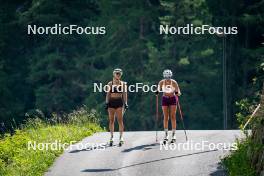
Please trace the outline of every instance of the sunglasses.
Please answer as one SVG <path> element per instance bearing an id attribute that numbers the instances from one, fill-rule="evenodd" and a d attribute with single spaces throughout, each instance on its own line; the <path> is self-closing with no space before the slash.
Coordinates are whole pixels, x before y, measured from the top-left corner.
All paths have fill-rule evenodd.
<path id="1" fill-rule="evenodd" d="M 121 74 L 122 73 L 119 72 L 115 73 L 116 75 L 120 76 Z"/>

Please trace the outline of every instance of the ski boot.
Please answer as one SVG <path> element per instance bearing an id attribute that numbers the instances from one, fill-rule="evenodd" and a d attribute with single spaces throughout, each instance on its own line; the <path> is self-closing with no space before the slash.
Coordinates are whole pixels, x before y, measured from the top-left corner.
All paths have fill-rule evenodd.
<path id="1" fill-rule="evenodd" d="M 168 142 L 168 136 L 169 138 L 168 134 L 165 134 L 165 136 L 163 140 L 163 144 L 166 145 Z"/>
<path id="2" fill-rule="evenodd" d="M 110 138 L 109 145 L 109 146 L 113 146 L 113 138 Z"/>
<path id="3" fill-rule="evenodd" d="M 120 147 L 124 144 L 124 140 L 121 136 L 119 143 L 119 147 Z"/>
<path id="4" fill-rule="evenodd" d="M 176 135 L 174 133 L 172 136 L 171 142 L 172 144 L 176 143 Z"/>

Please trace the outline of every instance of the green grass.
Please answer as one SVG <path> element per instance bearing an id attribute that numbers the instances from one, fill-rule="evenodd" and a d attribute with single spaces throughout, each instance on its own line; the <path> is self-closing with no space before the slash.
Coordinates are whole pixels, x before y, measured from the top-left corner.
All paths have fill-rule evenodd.
<path id="1" fill-rule="evenodd" d="M 53 123 L 49 122 L 45 122 L 37 118 L 28 120 L 25 125 L 22 129 L 16 131 L 15 135 L 11 136 L 7 135 L 2 139 L 0 141 L 0 175 L 15 176 L 38 176 L 42 175 L 51 166 L 57 156 L 58 157 L 64 150 L 50 150 L 50 146 L 48 150 L 34 150 L 32 149 L 28 150 L 28 142 L 30 141 L 38 143 L 51 143 L 57 140 L 61 143 L 68 143 L 71 141 L 78 141 L 98 131 L 102 131 L 102 130 L 96 121 L 93 114 L 89 113 L 85 110 L 81 111 L 76 111 L 66 116 L 67 122 L 57 122 Z"/>
<path id="2" fill-rule="evenodd" d="M 255 149 L 259 148 L 254 144 L 253 144 L 249 138 L 248 138 L 243 141 L 237 141 L 238 145 L 238 149 L 234 151 L 228 156 L 222 160 L 222 161 L 228 172 L 229 176 L 256 176 L 255 170 L 251 167 L 250 156 L 250 151 L 255 148 Z"/>

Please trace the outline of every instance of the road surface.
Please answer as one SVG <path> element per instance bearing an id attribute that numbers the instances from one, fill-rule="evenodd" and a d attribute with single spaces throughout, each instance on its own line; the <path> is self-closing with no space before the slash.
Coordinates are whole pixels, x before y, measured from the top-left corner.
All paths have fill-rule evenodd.
<path id="1" fill-rule="evenodd" d="M 185 139 L 184 132 L 180 130 L 176 132 L 177 137 L 177 141 L 176 145 L 161 146 L 159 142 L 155 143 L 155 131 L 130 132 L 126 132 L 124 136 L 125 144 L 121 147 L 117 146 L 119 133 L 115 133 L 115 142 L 114 146 L 110 147 L 106 143 L 109 139 L 109 133 L 104 132 L 95 134 L 84 139 L 64 152 L 55 162 L 51 168 L 46 172 L 46 176 L 105 176 L 135 176 L 139 175 L 150 176 L 158 176 L 162 175 L 169 176 L 204 176 L 208 175 L 215 176 L 227 175 L 219 163 L 221 158 L 229 153 L 230 146 L 236 147 L 233 144 L 236 138 L 240 138 L 244 135 L 238 130 L 188 130 L 187 133 L 189 142 L 185 144 Z M 161 140 L 164 134 L 163 132 L 158 132 L 158 139 Z"/>

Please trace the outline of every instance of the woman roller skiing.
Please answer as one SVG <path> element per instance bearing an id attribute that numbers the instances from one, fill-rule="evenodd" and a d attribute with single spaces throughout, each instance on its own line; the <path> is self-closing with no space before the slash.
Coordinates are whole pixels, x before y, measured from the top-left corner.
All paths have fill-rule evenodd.
<path id="1" fill-rule="evenodd" d="M 169 118 L 171 119 L 172 133 L 171 143 L 175 143 L 176 141 L 176 133 L 175 135 L 176 129 L 176 115 L 178 96 L 182 95 L 181 94 L 181 92 L 177 82 L 173 79 L 172 78 L 172 71 L 168 69 L 167 69 L 163 71 L 163 79 L 159 82 L 158 86 L 157 97 L 160 91 L 161 92 L 163 93 L 162 98 L 162 107 L 164 119 L 163 121 L 165 136 L 163 140 L 164 145 L 165 144 L 167 143 L 169 139 L 168 128 L 168 124 Z"/>

